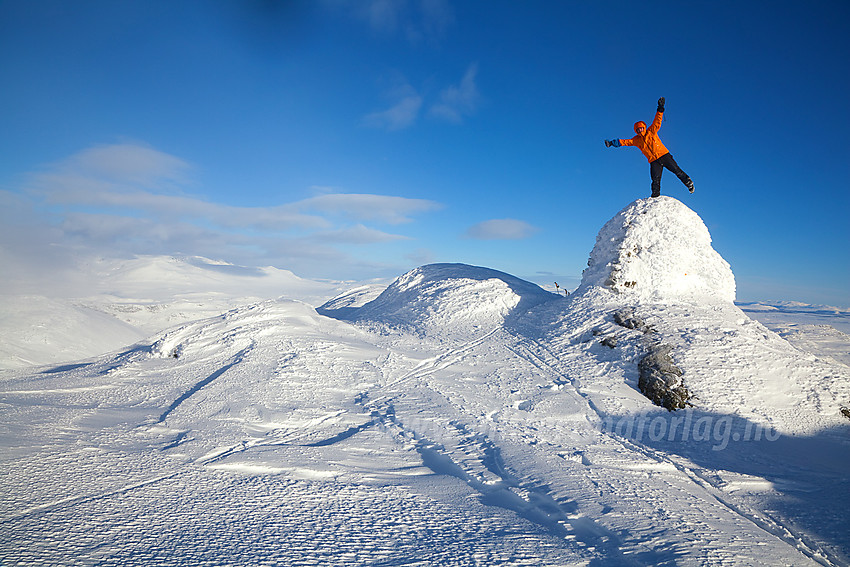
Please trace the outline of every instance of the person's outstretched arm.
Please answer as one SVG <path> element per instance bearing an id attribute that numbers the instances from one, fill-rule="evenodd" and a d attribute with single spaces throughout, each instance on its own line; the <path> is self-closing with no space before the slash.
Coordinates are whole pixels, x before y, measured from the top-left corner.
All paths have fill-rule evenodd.
<path id="1" fill-rule="evenodd" d="M 647 131 L 653 132 L 657 132 L 660 128 L 663 119 L 663 115 L 665 106 L 665 99 L 666 98 L 662 97 L 658 99 L 657 111 L 654 119 L 652 123 L 648 128 Z"/>

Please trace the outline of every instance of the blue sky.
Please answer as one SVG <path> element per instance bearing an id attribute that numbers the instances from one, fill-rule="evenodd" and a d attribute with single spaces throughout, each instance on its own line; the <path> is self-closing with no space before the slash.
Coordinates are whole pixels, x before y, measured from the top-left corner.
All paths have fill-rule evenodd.
<path id="1" fill-rule="evenodd" d="M 635 120 L 651 121 L 659 95 L 668 100 L 661 138 L 697 186 L 692 196 L 666 171 L 661 193 L 680 199 L 704 218 L 718 251 L 736 272 L 739 300 L 792 300 L 850 306 L 850 111 L 848 2 L 633 2 L 388 0 L 234 1 L 0 0 L 0 258 L 7 267 L 36 277 L 74 258 L 143 254 L 199 255 L 246 265 L 273 265 L 306 277 L 344 279 L 390 277 L 429 262 L 461 262 L 498 269 L 542 284 L 576 286 L 600 226 L 630 202 L 649 195 L 649 166 L 636 148 L 605 148 L 604 138 L 629 137 Z"/>

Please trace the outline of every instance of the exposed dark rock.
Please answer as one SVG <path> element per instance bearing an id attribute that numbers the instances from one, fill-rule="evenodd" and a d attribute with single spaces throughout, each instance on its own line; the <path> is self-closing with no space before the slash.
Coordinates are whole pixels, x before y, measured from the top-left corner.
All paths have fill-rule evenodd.
<path id="1" fill-rule="evenodd" d="M 843 415 L 849 419 L 850 419 L 850 408 L 844 407 L 842 407 L 841 406 L 840 411 L 842 414 Z"/>
<path id="2" fill-rule="evenodd" d="M 689 400 L 693 397 L 682 381 L 683 371 L 675 365 L 671 356 L 672 347 L 646 337 L 645 342 L 650 344 L 648 353 L 638 362 L 639 376 L 639 381 L 638 385 L 641 392 L 655 404 L 672 411 L 690 406 Z M 655 329 L 643 319 L 636 315 L 633 307 L 624 307 L 613 313 L 614 322 L 620 326 L 646 334 L 655 333 Z M 605 337 L 600 343 L 613 348 L 618 344 L 616 337 Z"/>
<path id="3" fill-rule="evenodd" d="M 670 354 L 673 348 L 669 345 L 659 344 L 650 349 L 649 353 L 641 359 L 638 365 L 640 375 L 638 384 L 641 392 L 655 404 L 664 407 L 670 411 L 681 409 L 691 405 L 688 400 L 693 397 L 687 388 L 683 385 L 682 380 L 683 371 L 675 365 Z"/>
<path id="4" fill-rule="evenodd" d="M 623 327 L 630 329 L 638 330 L 644 333 L 648 333 L 653 332 L 652 327 L 646 324 L 646 322 L 641 318 L 636 316 L 632 307 L 625 307 L 615 312 L 613 315 L 615 323 Z"/>

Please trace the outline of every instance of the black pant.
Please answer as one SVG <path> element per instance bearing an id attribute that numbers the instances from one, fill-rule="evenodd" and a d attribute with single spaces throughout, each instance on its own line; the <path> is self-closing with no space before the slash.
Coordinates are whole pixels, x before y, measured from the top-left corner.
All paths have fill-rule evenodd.
<path id="1" fill-rule="evenodd" d="M 687 186 L 690 178 L 678 165 L 671 154 L 668 153 L 649 163 L 650 165 L 650 172 L 652 183 L 651 187 L 652 193 L 652 197 L 660 196 L 660 189 L 662 173 L 665 167 L 673 173 Z"/>

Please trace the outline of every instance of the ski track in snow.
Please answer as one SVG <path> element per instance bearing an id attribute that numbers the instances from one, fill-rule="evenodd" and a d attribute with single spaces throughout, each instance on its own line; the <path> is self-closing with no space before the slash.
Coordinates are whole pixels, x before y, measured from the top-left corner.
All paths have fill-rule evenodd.
<path id="1" fill-rule="evenodd" d="M 816 328 L 817 335 L 791 333 L 796 349 L 726 301 L 735 284 L 727 264 L 709 248 L 710 237 L 695 214 L 682 214 L 677 200 L 639 200 L 602 227 L 587 278 L 624 289 L 614 299 L 589 287 L 566 299 L 486 268 L 444 264 L 413 270 L 380 295 L 358 289 L 329 301 L 320 313 L 300 301 L 266 301 L 174 328 L 116 354 L 44 369 L 0 371 L 0 466 L 0 565 L 495 565 L 610 566 L 633 565 L 849 565 L 850 543 L 846 531 L 848 443 L 838 404 L 850 402 L 850 372 L 841 361 L 842 335 Z M 672 413 L 652 405 L 637 389 L 637 363 L 652 344 L 669 344 L 697 407 Z M 655 330 L 650 334 L 616 325 L 611 314 L 625 302 Z M 699 439 L 690 418 L 727 437 Z M 829 338 L 828 350 L 808 355 L 811 336 Z M 758 441 L 733 436 L 765 431 Z M 616 337 L 616 349 L 601 344 L 604 337 Z M 648 291 L 641 287 L 647 276 L 657 283 Z M 669 302 L 658 291 L 684 295 Z M 357 298 L 372 300 L 361 313 Z M 653 249 L 673 245 L 664 255 Z"/>
<path id="2" fill-rule="evenodd" d="M 725 507 L 761 529 L 783 539 L 813 560 L 828 565 L 833 563 L 826 559 L 823 551 L 808 543 L 805 535 L 796 531 L 792 528 L 775 521 L 741 504 L 737 504 L 724 497 L 724 493 L 710 475 L 684 460 L 631 441 L 616 435 L 611 435 L 612 439 L 622 444 L 624 449 L 640 453 L 662 465 L 671 465 L 683 473 L 699 487 L 703 489 Z M 569 384 L 587 403 L 600 422 L 605 418 L 588 396 L 582 392 L 580 386 L 566 375 L 558 371 L 545 357 L 557 364 L 558 360 L 546 346 L 537 341 L 519 340 L 519 348 L 513 352 L 555 375 L 553 383 L 558 386 Z"/>
<path id="3" fill-rule="evenodd" d="M 462 452 L 464 463 L 474 462 L 472 469 L 457 462 L 445 447 L 405 424 L 396 415 L 393 401 L 410 392 L 397 390 L 399 386 L 422 381 L 440 371 L 462 362 L 478 346 L 491 339 L 498 329 L 494 329 L 482 336 L 421 363 L 412 371 L 400 378 L 389 383 L 380 390 L 381 395 L 372 400 L 368 392 L 359 397 L 365 410 L 374 415 L 381 415 L 383 424 L 395 429 L 398 437 L 411 439 L 424 464 L 436 474 L 447 475 L 460 479 L 481 495 L 483 502 L 510 510 L 550 531 L 558 537 L 581 542 L 582 546 L 601 550 L 606 557 L 617 564 L 629 564 L 616 545 L 616 536 L 587 518 L 570 517 L 573 507 L 556 502 L 538 480 L 530 478 L 519 479 L 508 470 L 501 457 L 500 448 L 486 436 L 471 430 L 459 421 L 449 421 L 441 432 L 442 436 L 449 434 L 457 437 L 456 443 Z"/>
<path id="4" fill-rule="evenodd" d="M 820 559 L 821 551 L 816 551 L 805 544 L 805 537 L 801 534 L 794 533 L 787 528 L 741 505 L 735 504 L 722 496 L 722 492 L 709 476 L 704 474 L 697 468 L 680 459 L 675 459 L 668 455 L 645 446 L 637 444 L 619 436 L 611 435 L 612 439 L 622 444 L 624 449 L 641 453 L 663 465 L 671 465 L 682 472 L 698 486 L 704 489 L 721 504 L 765 531 L 782 538 L 794 545 L 809 557 L 816 560 Z M 553 384 L 558 385 L 570 384 L 578 395 L 583 397 L 600 422 L 604 421 L 604 416 L 595 406 L 588 396 L 581 391 L 569 377 L 562 374 L 546 361 L 545 356 L 557 362 L 557 358 L 543 345 L 536 341 L 520 341 L 515 353 L 555 375 Z M 534 353 L 536 349 L 540 354 Z"/>

